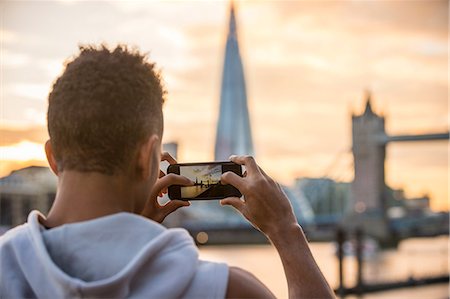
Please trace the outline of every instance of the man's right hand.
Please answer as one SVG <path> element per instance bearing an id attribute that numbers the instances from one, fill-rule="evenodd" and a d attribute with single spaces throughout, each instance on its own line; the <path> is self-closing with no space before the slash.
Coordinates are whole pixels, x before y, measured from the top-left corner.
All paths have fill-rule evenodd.
<path id="1" fill-rule="evenodd" d="M 234 163 L 245 166 L 246 170 L 243 178 L 232 172 L 227 172 L 222 175 L 221 179 L 221 183 L 233 185 L 243 194 L 244 199 L 233 197 L 223 199 L 220 203 L 223 205 L 230 205 L 237 209 L 250 223 L 262 232 L 267 235 L 270 239 L 277 236 L 288 228 L 298 225 L 290 202 L 278 183 L 268 176 L 257 164 L 253 157 L 249 156 L 231 156 L 230 159 Z"/>
<path id="2" fill-rule="evenodd" d="M 248 156 L 231 156 L 231 161 L 246 167 L 246 173 L 241 177 L 231 172 L 224 173 L 221 179 L 222 183 L 234 185 L 243 195 L 243 199 L 232 197 L 221 200 L 221 205 L 230 205 L 237 209 L 248 220 L 268 237 L 279 253 L 287 280 L 290 298 L 334 298 L 334 294 L 322 274 L 313 257 L 304 234 L 296 219 L 290 202 L 278 183 L 265 174 L 252 157 Z M 244 272 L 236 272 L 236 270 L 230 270 L 230 277 L 227 292 L 227 297 L 260 297 L 269 298 L 273 295 L 261 283 Z M 246 294 L 242 290 L 237 295 L 234 291 L 239 288 L 245 288 Z M 239 284 L 235 281 L 245 279 L 245 283 Z"/>

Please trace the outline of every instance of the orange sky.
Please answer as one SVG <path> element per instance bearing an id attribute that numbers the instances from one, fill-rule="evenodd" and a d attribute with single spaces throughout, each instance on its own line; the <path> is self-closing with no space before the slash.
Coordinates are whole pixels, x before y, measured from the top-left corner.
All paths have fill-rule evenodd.
<path id="1" fill-rule="evenodd" d="M 387 131 L 393 134 L 448 130 L 449 125 L 448 96 L 448 1 L 250 1 L 237 3 L 237 19 L 257 160 L 270 174 L 285 184 L 291 184 L 297 176 L 327 176 L 348 182 L 352 179 L 351 156 L 348 151 L 351 146 L 350 116 L 352 111 L 360 112 L 363 107 L 363 95 L 366 88 L 372 90 L 375 110 L 387 116 Z M 165 141 L 177 141 L 179 145 L 179 160 L 184 162 L 212 160 L 213 154 L 228 11 L 228 2 L 153 1 L 109 2 L 94 2 L 56 1 L 50 2 L 2 1 L 1 6 L 2 21 L 0 34 L 2 76 L 0 124 L 0 175 L 5 175 L 12 169 L 32 163 L 45 163 L 42 145 L 47 136 L 45 128 L 46 98 L 53 81 L 62 70 L 64 60 L 75 53 L 79 43 L 106 42 L 113 44 L 120 42 L 131 43 L 148 52 L 162 70 L 169 94 L 165 109 Z M 397 188 L 405 188 L 407 195 L 418 196 L 426 193 L 432 195 L 432 205 L 435 210 L 448 210 L 448 141 L 394 144 L 388 146 L 386 166 L 388 184 Z M 340 152 L 340 157 L 334 167 L 328 168 Z M 202 134 L 194 129 L 202 127 Z"/>

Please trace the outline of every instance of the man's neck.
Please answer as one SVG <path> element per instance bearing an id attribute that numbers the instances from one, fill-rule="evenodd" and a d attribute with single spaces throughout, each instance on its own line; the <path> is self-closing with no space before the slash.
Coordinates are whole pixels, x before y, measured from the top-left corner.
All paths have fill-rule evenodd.
<path id="1" fill-rule="evenodd" d="M 63 224 L 89 220 L 100 217 L 120 212 L 135 212 L 137 200 L 136 192 L 133 191 L 133 183 L 124 176 L 110 176 L 92 172 L 86 173 L 71 171 L 64 171 L 58 174 L 58 188 L 55 201 L 45 221 L 44 225 L 48 227 L 55 227 Z"/>

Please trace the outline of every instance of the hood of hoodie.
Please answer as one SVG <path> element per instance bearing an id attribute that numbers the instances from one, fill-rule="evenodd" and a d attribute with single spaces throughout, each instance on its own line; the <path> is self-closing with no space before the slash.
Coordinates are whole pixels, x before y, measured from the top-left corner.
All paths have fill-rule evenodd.
<path id="1" fill-rule="evenodd" d="M 199 281 L 198 272 L 199 268 L 198 251 L 190 235 L 183 229 L 168 229 L 155 222 L 131 213 L 119 213 L 87 221 L 63 225 L 52 229 L 45 229 L 39 222 L 39 217 L 45 217 L 37 211 L 32 211 L 28 218 L 28 223 L 12 230 L 0 239 L 1 268 L 10 270 L 8 275 L 3 275 L 0 293 L 14 295 L 14 293 L 6 290 L 14 286 L 6 285 L 13 273 L 16 281 L 22 281 L 29 286 L 30 295 L 47 298 L 54 297 L 121 297 L 178 298 L 189 292 L 192 284 Z M 227 281 L 227 269 L 222 265 L 217 269 L 212 269 L 222 285 L 219 292 L 213 290 L 219 297 L 223 297 Z"/>

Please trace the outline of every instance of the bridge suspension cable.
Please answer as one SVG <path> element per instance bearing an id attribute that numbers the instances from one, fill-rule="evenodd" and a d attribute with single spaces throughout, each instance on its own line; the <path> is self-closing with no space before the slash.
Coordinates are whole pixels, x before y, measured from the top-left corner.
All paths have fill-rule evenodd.
<path id="1" fill-rule="evenodd" d="M 333 178 L 332 174 L 337 167 L 338 167 L 340 162 L 344 160 L 346 154 L 351 153 L 351 148 L 346 148 L 337 152 L 337 153 L 326 168 L 325 169 L 323 177 L 329 178 Z"/>

